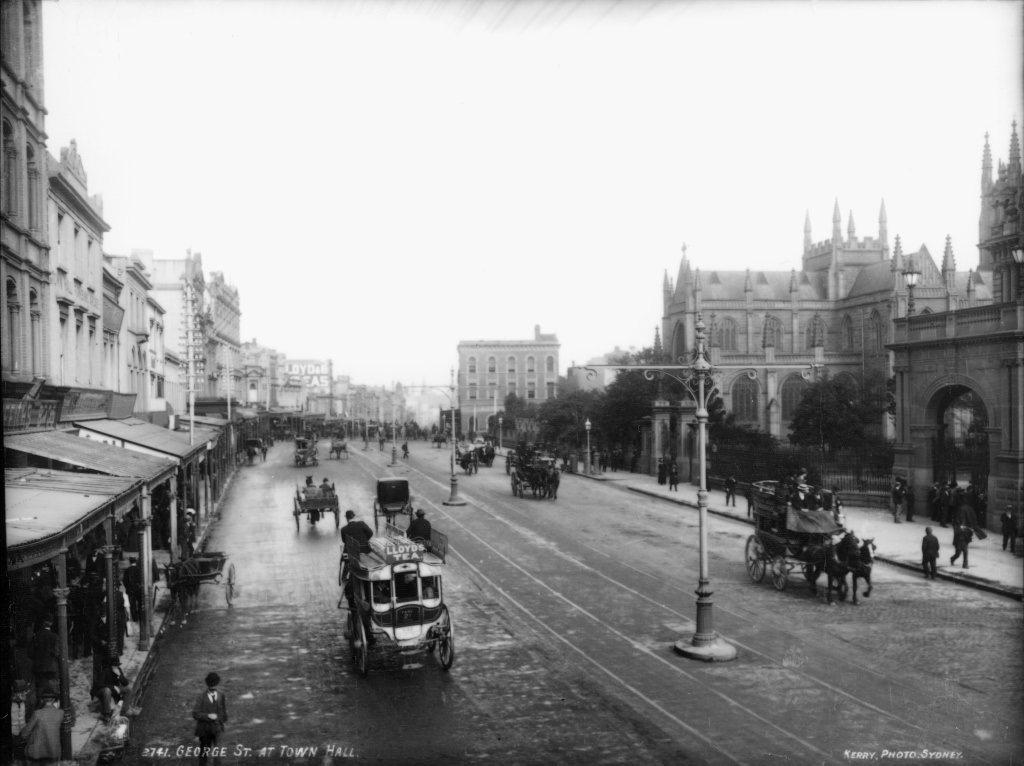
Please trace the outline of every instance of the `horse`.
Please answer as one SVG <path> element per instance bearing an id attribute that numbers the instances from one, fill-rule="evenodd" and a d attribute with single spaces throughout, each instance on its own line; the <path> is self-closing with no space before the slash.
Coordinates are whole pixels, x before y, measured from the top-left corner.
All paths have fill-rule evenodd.
<path id="1" fill-rule="evenodd" d="M 862 595 L 869 598 L 872 590 L 871 573 L 874 558 L 873 553 L 876 548 L 873 537 L 860 541 L 860 547 L 854 547 L 849 554 L 848 561 L 849 570 L 852 576 L 853 605 L 859 605 L 857 585 L 858 579 L 863 579 L 867 585 L 867 589 Z"/>
<path id="2" fill-rule="evenodd" d="M 818 593 L 816 583 L 819 576 L 824 571 L 827 577 L 826 597 L 829 604 L 834 604 L 833 591 L 837 594 L 841 601 L 845 600 L 848 592 L 846 577 L 849 571 L 846 557 L 838 555 L 843 542 L 837 545 L 830 538 L 822 544 L 809 545 L 805 550 L 804 557 L 805 564 L 804 571 L 813 595 Z"/>
<path id="3" fill-rule="evenodd" d="M 178 564 L 168 565 L 168 580 L 171 590 L 172 602 L 177 604 L 182 611 L 183 616 L 192 614 L 198 610 L 201 568 L 195 558 L 188 558 Z"/>
<path id="4" fill-rule="evenodd" d="M 551 499 L 556 500 L 558 488 L 560 484 L 560 473 L 557 467 L 558 466 L 552 465 L 548 467 L 546 476 L 547 494 Z"/>

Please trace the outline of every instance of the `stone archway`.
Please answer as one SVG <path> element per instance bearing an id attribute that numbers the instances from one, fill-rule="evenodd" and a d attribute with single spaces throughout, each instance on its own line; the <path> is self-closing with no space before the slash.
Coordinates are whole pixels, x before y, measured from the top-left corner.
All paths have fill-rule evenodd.
<path id="1" fill-rule="evenodd" d="M 989 420 L 988 410 L 980 395 L 971 388 L 961 384 L 946 385 L 933 394 L 926 408 L 926 417 L 937 427 L 932 442 L 932 460 L 933 480 L 943 482 L 970 483 L 976 486 L 987 486 L 990 469 L 989 440 L 988 436 Z"/>

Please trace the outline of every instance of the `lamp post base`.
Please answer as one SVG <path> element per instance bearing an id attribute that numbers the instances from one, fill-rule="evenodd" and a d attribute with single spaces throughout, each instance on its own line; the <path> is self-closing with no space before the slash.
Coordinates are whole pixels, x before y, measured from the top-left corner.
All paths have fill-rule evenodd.
<path id="1" fill-rule="evenodd" d="M 398 465 L 396 450 L 393 445 L 391 452 L 391 462 L 387 467 L 394 467 Z"/>
<path id="2" fill-rule="evenodd" d="M 442 505 L 449 506 L 463 506 L 467 504 L 466 501 L 458 496 L 458 490 L 457 479 L 452 475 L 450 495 L 449 499 L 442 502 Z"/>
<path id="3" fill-rule="evenodd" d="M 736 648 L 716 635 L 708 639 L 699 639 L 695 636 L 689 640 L 681 640 L 675 643 L 673 647 L 676 652 L 682 656 L 693 659 L 709 662 L 724 662 L 736 659 L 737 655 Z"/>

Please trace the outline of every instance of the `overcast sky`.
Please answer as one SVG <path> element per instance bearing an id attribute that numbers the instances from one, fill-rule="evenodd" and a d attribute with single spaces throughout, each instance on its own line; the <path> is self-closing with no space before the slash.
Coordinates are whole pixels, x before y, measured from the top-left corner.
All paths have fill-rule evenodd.
<path id="1" fill-rule="evenodd" d="M 531 339 L 535 324 L 560 340 L 562 368 L 619 347 L 650 345 L 661 319 L 662 275 L 676 276 L 683 242 L 700 270 L 800 268 L 805 214 L 810 213 L 814 241 L 831 237 L 833 204 L 839 199 L 844 237 L 852 210 L 858 236 L 876 236 L 880 202 L 886 200 L 890 244 L 899 233 L 907 251 L 924 244 L 939 258 L 948 233 L 961 271 L 976 266 L 981 156 L 987 131 L 996 163 L 1008 155 L 1012 120 L 1022 121 L 1021 2 L 380 2 L 313 0 L 61 0 L 43 3 L 48 147 L 53 156 L 76 138 L 92 192 L 104 196 L 108 254 L 151 248 L 159 259 L 200 251 L 207 271 L 220 271 L 240 291 L 242 335 L 300 359 L 333 359 L 335 372 L 368 384 L 447 383 L 461 339 Z"/>

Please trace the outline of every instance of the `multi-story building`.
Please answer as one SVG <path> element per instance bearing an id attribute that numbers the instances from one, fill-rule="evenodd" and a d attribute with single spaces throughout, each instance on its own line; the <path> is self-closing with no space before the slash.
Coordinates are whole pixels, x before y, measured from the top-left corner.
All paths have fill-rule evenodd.
<path id="1" fill-rule="evenodd" d="M 941 264 L 937 265 L 926 247 L 905 255 L 898 235 L 890 254 L 887 218 L 884 202 L 880 210 L 877 236 L 857 238 L 852 212 L 843 238 L 839 202 L 835 203 L 831 238 L 813 243 L 809 214 L 805 223 L 802 269 L 786 271 L 703 271 L 692 267 L 685 248 L 675 283 L 665 273 L 661 335 L 665 340 L 665 353 L 671 360 L 687 357 L 694 344 L 696 320 L 700 315 L 708 333 L 711 360 L 720 370 L 719 387 L 725 406 L 739 422 L 783 438 L 815 365 L 883 395 L 887 379 L 892 375 L 891 356 L 885 347 L 893 338 L 893 319 L 906 313 L 909 294 L 903 272 L 914 270 L 919 274 L 915 295 L 921 313 L 986 303 L 990 300 L 990 275 L 986 272 L 957 272 L 952 245 L 947 236 Z M 889 426 L 887 421 L 879 424 L 880 430 Z"/>
<path id="2" fill-rule="evenodd" d="M 61 149 L 59 162 L 49 156 L 49 191 L 48 198 L 52 301 L 46 310 L 50 336 L 50 381 L 57 385 L 99 388 L 103 386 L 104 367 L 103 260 L 103 235 L 110 228 L 103 218 L 102 197 L 88 194 L 87 177 L 76 143 L 73 139 L 70 146 Z"/>
<path id="3" fill-rule="evenodd" d="M 254 339 L 241 344 L 241 360 L 245 390 L 244 400 L 248 406 L 269 408 L 279 406 L 277 391 L 287 361 L 285 355 L 273 349 L 262 346 Z"/>
<path id="4" fill-rule="evenodd" d="M 241 361 L 240 319 L 241 315 L 239 296 L 237 288 L 227 283 L 222 272 L 214 271 L 206 283 L 206 294 L 205 309 L 207 318 L 206 337 L 206 368 L 209 375 L 206 395 L 218 398 L 230 398 L 233 402 L 243 396 L 242 387 L 244 372 Z"/>
<path id="5" fill-rule="evenodd" d="M 540 326 L 536 324 L 533 340 L 485 340 L 461 341 L 458 345 L 459 364 L 458 375 L 458 402 L 464 413 L 471 411 L 473 406 L 479 406 L 481 413 L 495 408 L 502 409 L 505 398 L 511 393 L 528 402 L 539 403 L 556 397 L 559 377 L 559 355 L 560 345 L 555 334 L 541 334 Z"/>
<path id="6" fill-rule="evenodd" d="M 5 381 L 31 382 L 34 376 L 49 378 L 51 373 L 50 329 L 47 324 L 52 299 L 50 286 L 49 237 L 46 214 L 47 198 L 47 164 L 43 64 L 42 10 L 40 0 L 3 0 L 0 4 L 0 127 L 2 131 L 2 188 L 0 192 L 0 272 L 5 288 L 0 297 L 3 336 L 0 343 L 0 363 Z"/>

